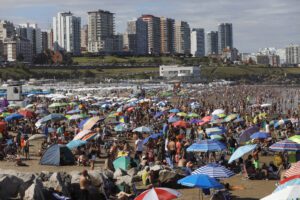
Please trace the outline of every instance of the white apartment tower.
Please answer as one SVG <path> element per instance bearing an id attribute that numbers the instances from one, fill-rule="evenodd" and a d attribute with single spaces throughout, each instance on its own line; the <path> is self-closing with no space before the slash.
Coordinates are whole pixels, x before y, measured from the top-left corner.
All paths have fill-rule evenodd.
<path id="1" fill-rule="evenodd" d="M 205 55 L 205 36 L 204 29 L 200 28 L 195 28 L 197 29 L 193 29 L 191 33 L 191 53 L 193 56 L 194 57 L 204 57 Z"/>
<path id="2" fill-rule="evenodd" d="M 80 17 L 76 17 L 70 12 L 59 12 L 56 17 L 53 17 L 53 36 L 54 50 L 64 50 L 68 52 L 72 53 L 75 55 L 79 55 L 80 53 L 80 45 L 81 23 L 81 19 Z"/>
<path id="3" fill-rule="evenodd" d="M 114 28 L 114 13 L 107 11 L 101 10 L 97 10 L 99 11 L 94 11 L 88 12 L 88 51 L 96 53 L 101 51 L 108 52 L 113 50 Z"/>
<path id="4" fill-rule="evenodd" d="M 291 45 L 287 47 L 286 48 L 286 63 L 291 65 L 295 65 L 300 64 L 300 45 Z"/>
<path id="5" fill-rule="evenodd" d="M 175 24 L 175 45 L 176 53 L 181 54 L 189 55 L 191 52 L 191 47 L 190 32 L 190 28 L 188 23 L 183 21 L 176 21 Z"/>

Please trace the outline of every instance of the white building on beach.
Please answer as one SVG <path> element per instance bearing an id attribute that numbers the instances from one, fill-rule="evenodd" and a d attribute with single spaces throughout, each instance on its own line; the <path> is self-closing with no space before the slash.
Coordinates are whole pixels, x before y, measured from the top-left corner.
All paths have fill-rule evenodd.
<path id="1" fill-rule="evenodd" d="M 200 66 L 187 66 L 169 65 L 161 65 L 160 68 L 160 77 L 163 77 L 169 79 L 176 78 L 180 78 L 188 80 L 189 79 L 193 80 L 198 79 L 199 81 L 200 77 Z"/>

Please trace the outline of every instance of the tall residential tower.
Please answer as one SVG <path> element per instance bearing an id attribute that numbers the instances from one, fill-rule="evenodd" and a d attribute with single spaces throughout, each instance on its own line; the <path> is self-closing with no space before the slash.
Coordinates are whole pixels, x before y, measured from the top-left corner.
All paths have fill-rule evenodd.
<path id="1" fill-rule="evenodd" d="M 204 29 L 200 28 L 194 28 L 196 29 L 192 29 L 191 36 L 191 54 L 195 57 L 204 57 L 205 55 L 205 36 Z"/>
<path id="2" fill-rule="evenodd" d="M 230 23 L 220 23 L 218 27 L 218 49 L 219 53 L 222 53 L 225 48 L 233 49 L 233 33 L 232 24 Z"/>

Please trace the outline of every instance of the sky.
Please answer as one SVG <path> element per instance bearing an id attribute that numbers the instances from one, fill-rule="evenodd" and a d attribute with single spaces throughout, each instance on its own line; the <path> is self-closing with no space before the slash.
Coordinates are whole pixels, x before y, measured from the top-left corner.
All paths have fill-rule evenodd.
<path id="1" fill-rule="evenodd" d="M 204 28 L 206 32 L 216 30 L 219 23 L 229 22 L 233 24 L 234 45 L 241 52 L 257 52 L 259 48 L 270 47 L 283 48 L 290 44 L 300 44 L 300 0 L 0 0 L 0 19 L 5 20 L 9 20 L 16 24 L 20 24 L 28 22 L 37 24 L 44 29 L 51 28 L 52 18 L 57 12 L 66 11 L 72 11 L 74 15 L 82 17 L 82 24 L 87 23 L 87 12 L 100 9 L 109 11 L 115 13 L 115 17 L 116 31 L 122 33 L 126 31 L 126 21 L 137 18 L 142 14 L 150 14 L 172 18 L 188 22 L 191 28 Z"/>

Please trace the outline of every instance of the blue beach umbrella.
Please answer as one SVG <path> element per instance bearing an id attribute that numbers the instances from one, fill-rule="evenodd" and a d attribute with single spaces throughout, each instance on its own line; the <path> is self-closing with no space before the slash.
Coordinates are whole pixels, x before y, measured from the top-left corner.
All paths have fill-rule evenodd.
<path id="1" fill-rule="evenodd" d="M 287 140 L 280 141 L 275 143 L 269 147 L 272 151 L 296 151 L 300 150 L 300 144 L 287 139 Z"/>
<path id="2" fill-rule="evenodd" d="M 180 110 L 175 108 L 176 109 L 172 109 L 168 112 L 172 113 L 176 113 L 180 112 Z"/>
<path id="3" fill-rule="evenodd" d="M 205 174 L 211 177 L 216 178 L 228 178 L 235 175 L 232 171 L 221 165 L 215 163 L 211 163 L 211 164 L 206 165 L 197 169 L 198 170 L 193 171 L 192 174 Z"/>
<path id="4" fill-rule="evenodd" d="M 143 140 L 143 143 L 144 145 L 148 143 L 148 142 L 152 137 L 152 139 L 156 139 L 163 136 L 163 133 L 155 133 L 151 135 Z"/>
<path id="5" fill-rule="evenodd" d="M 76 148 L 80 146 L 82 146 L 88 143 L 86 142 L 88 141 L 77 140 L 73 140 L 69 142 L 66 146 L 71 150 Z"/>
<path id="6" fill-rule="evenodd" d="M 49 121 L 56 121 L 65 120 L 66 118 L 64 115 L 60 114 L 53 113 L 55 114 L 50 114 L 44 117 L 40 120 L 41 123 L 45 123 Z"/>
<path id="7" fill-rule="evenodd" d="M 126 126 L 124 125 L 126 124 L 120 124 L 116 126 L 115 125 L 114 130 L 117 132 L 123 132 L 127 130 Z"/>
<path id="8" fill-rule="evenodd" d="M 257 132 L 253 134 L 249 137 L 252 139 L 265 139 L 271 136 L 267 133 L 265 132 Z"/>
<path id="9" fill-rule="evenodd" d="M 217 151 L 221 151 L 227 148 L 226 147 L 223 143 L 222 143 L 216 140 L 201 140 L 201 141 L 197 143 L 193 143 L 192 145 L 187 148 L 187 151 L 192 152 L 208 152 Z"/>
<path id="10" fill-rule="evenodd" d="M 211 127 L 213 128 L 209 128 L 205 129 L 206 132 L 208 136 L 215 135 L 219 135 L 225 133 L 225 130 L 218 127 Z"/>
<path id="11" fill-rule="evenodd" d="M 256 148 L 257 144 L 250 144 L 252 145 L 247 145 L 239 147 L 232 155 L 229 160 L 228 163 L 232 163 L 234 160 L 238 159 L 247 153 L 252 151 Z"/>
<path id="12" fill-rule="evenodd" d="M 217 180 L 207 175 L 203 174 L 194 174 L 189 176 L 188 176 L 177 181 L 177 183 L 188 187 L 195 187 L 205 189 L 212 189 L 210 188 L 218 189 L 222 189 L 223 187 Z"/>
<path id="13" fill-rule="evenodd" d="M 244 131 L 243 131 L 239 137 L 239 142 L 245 142 L 250 140 L 250 136 L 254 133 L 258 132 L 259 130 L 260 129 L 256 126 L 252 126 L 248 128 Z"/>
<path id="14" fill-rule="evenodd" d="M 75 114 L 80 113 L 80 110 L 78 109 L 73 109 L 75 110 L 71 110 L 66 113 L 68 114 Z"/>
<path id="15" fill-rule="evenodd" d="M 15 113 L 10 115 L 6 117 L 5 116 L 5 121 L 9 122 L 15 120 L 21 119 L 25 117 L 24 116 L 18 113 Z"/>
<path id="16" fill-rule="evenodd" d="M 169 123 L 173 123 L 178 121 L 181 119 L 178 117 L 170 117 L 168 120 Z"/>
<path id="17" fill-rule="evenodd" d="M 147 133 L 151 132 L 151 129 L 145 126 L 140 126 L 142 127 L 139 127 L 133 130 L 133 132 Z"/>

